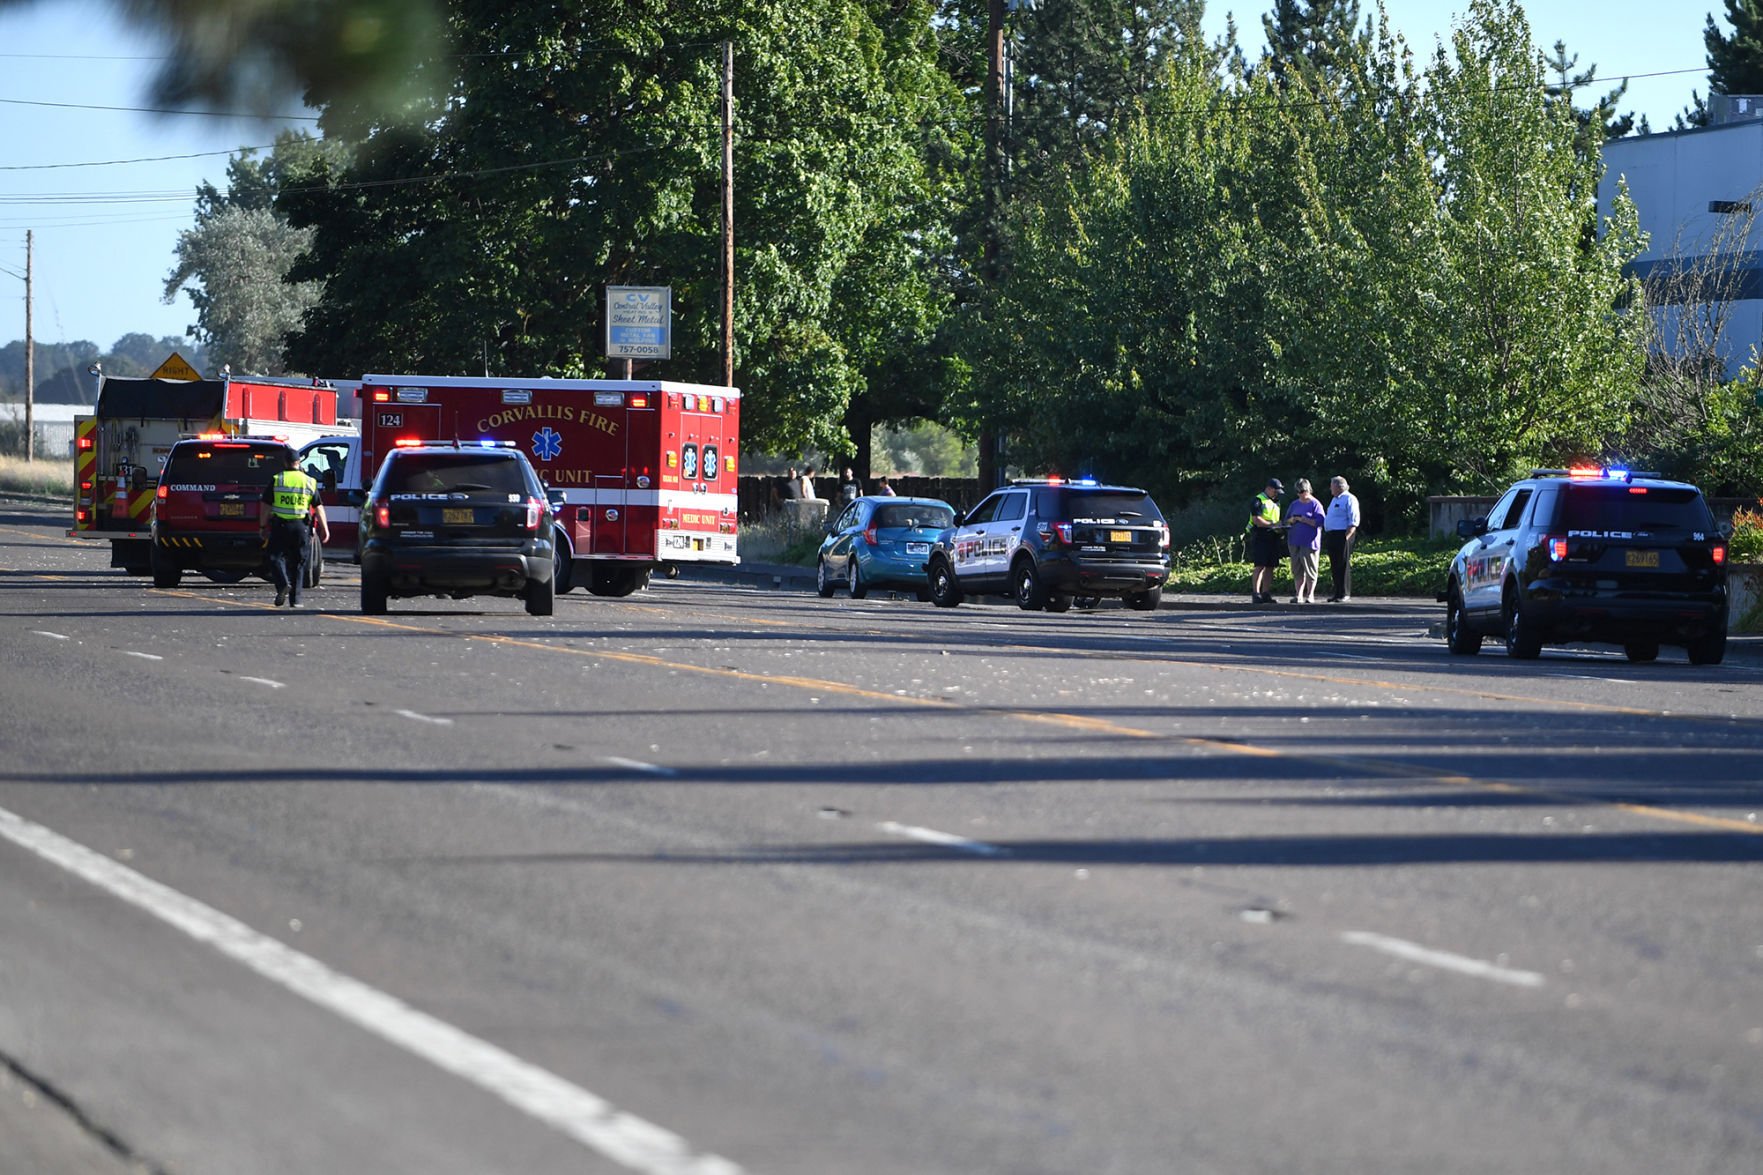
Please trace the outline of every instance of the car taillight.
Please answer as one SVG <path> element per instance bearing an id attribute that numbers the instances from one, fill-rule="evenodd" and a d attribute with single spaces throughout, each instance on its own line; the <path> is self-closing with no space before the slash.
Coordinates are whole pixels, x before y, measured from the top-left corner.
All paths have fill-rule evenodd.
<path id="1" fill-rule="evenodd" d="M 164 483 L 157 487 L 156 494 L 157 499 L 164 500 L 167 498 L 168 488 Z"/>
<path id="2" fill-rule="evenodd" d="M 525 529 L 529 531 L 535 531 L 539 528 L 540 520 L 546 504 L 544 500 L 535 498 L 529 498 L 526 503 L 527 507 Z"/>
<path id="3" fill-rule="evenodd" d="M 1727 546 L 1723 543 L 1716 543 L 1711 548 L 1711 555 L 1714 565 L 1719 566 L 1725 564 L 1727 553 Z"/>
<path id="4" fill-rule="evenodd" d="M 877 528 L 876 523 L 873 522 L 863 530 L 863 537 L 866 544 L 874 547 L 877 543 Z"/>
<path id="5" fill-rule="evenodd" d="M 1545 545 L 1551 562 L 1561 562 L 1567 558 L 1568 550 L 1568 539 L 1561 536 L 1551 536 L 1545 539 Z"/>
<path id="6" fill-rule="evenodd" d="M 382 528 L 389 528 L 390 523 L 389 514 L 389 504 L 385 502 L 369 502 L 368 507 L 376 526 Z"/>
<path id="7" fill-rule="evenodd" d="M 1159 534 L 1159 548 L 1166 551 L 1170 549 L 1171 545 L 1171 540 L 1170 531 L 1166 523 L 1160 521 L 1156 523 Z"/>

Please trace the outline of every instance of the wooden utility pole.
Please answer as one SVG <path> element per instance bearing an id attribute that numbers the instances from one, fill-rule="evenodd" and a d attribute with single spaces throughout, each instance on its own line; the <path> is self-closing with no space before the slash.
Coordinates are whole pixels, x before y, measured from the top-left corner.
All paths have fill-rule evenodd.
<path id="1" fill-rule="evenodd" d="M 1006 0 L 988 0 L 986 43 L 987 48 L 985 146 L 983 184 L 983 241 L 982 270 L 983 280 L 995 295 L 1001 276 L 998 244 L 1000 193 L 1003 178 L 1005 86 L 1004 71 Z M 978 440 L 978 470 L 981 493 L 987 492 L 1001 483 L 1004 470 L 999 459 L 1000 436 L 993 425 L 981 428 Z"/>
<path id="2" fill-rule="evenodd" d="M 26 239 L 25 292 L 25 405 L 24 421 L 25 427 L 24 454 L 26 462 L 34 460 L 34 385 L 35 381 L 33 319 L 33 250 L 34 238 L 32 230 L 27 230 Z"/>
<path id="3" fill-rule="evenodd" d="M 723 274 L 722 307 L 722 384 L 726 387 L 734 386 L 734 203 L 733 156 L 733 41 L 724 41 L 723 47 L 722 108 L 722 264 Z"/>

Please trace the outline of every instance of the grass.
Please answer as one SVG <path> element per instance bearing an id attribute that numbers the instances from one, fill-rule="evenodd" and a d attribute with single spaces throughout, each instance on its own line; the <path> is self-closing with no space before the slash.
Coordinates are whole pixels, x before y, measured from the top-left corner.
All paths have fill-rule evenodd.
<path id="1" fill-rule="evenodd" d="M 1431 598 L 1443 588 L 1452 557 L 1461 544 L 1457 539 L 1375 538 L 1357 544 L 1351 560 L 1353 594 L 1367 596 L 1401 596 Z M 1247 594 L 1252 571 L 1241 535 L 1227 538 L 1212 536 L 1185 545 L 1174 553 L 1174 565 L 1165 591 L 1204 594 Z M 1290 593 L 1292 583 L 1289 560 L 1283 560 L 1275 575 L 1273 593 L 1277 595 Z M 1330 572 L 1325 552 L 1318 561 L 1322 588 L 1327 588 Z"/>
<path id="2" fill-rule="evenodd" d="M 25 461 L 21 456 L 0 456 L 0 492 L 24 493 L 60 497 L 71 499 L 73 495 L 73 479 L 72 462 L 67 459 Z"/>
<path id="3" fill-rule="evenodd" d="M 745 520 L 740 527 L 739 547 L 743 561 L 770 563 L 812 567 L 824 535 L 819 525 L 805 528 L 790 526 L 781 511 L 758 520 Z"/>

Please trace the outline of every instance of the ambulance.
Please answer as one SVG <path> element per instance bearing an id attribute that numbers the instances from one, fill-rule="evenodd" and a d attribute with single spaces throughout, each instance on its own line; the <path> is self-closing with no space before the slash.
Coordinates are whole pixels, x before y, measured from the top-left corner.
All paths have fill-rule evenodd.
<path id="1" fill-rule="evenodd" d="M 735 388 L 664 381 L 547 379 L 369 374 L 360 380 L 360 434 L 315 441 L 302 451 L 300 464 L 320 480 L 335 545 L 355 543 L 361 503 L 381 461 L 402 442 L 512 442 L 524 452 L 547 487 L 555 511 L 556 591 L 581 587 L 601 596 L 623 596 L 647 586 L 652 570 L 674 564 L 738 564 L 738 464 L 740 392 Z"/>

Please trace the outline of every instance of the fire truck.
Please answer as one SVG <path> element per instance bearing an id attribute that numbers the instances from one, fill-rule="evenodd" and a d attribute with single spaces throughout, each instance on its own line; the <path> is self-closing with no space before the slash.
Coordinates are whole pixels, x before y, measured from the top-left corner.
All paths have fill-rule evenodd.
<path id="1" fill-rule="evenodd" d="M 546 485 L 555 509 L 556 590 L 563 593 L 579 585 L 600 596 L 623 596 L 647 586 L 654 568 L 687 563 L 737 564 L 739 390 L 727 387 L 658 381 L 478 378 L 372 374 L 361 379 L 361 436 L 309 444 L 301 462 L 328 451 L 338 489 L 325 503 L 335 542 L 339 519 L 347 526 L 385 456 L 401 441 L 512 441 L 525 452 Z"/>
<path id="2" fill-rule="evenodd" d="M 112 566 L 143 577 L 152 573 L 151 511 L 162 466 L 175 443 L 197 436 L 229 437 L 250 435 L 280 439 L 293 446 L 338 432 L 336 391 L 322 382 L 241 378 L 199 379 L 128 378 L 104 375 L 101 379 L 93 415 L 75 417 L 74 455 L 76 488 L 73 527 L 66 534 L 77 539 L 109 541 Z"/>

